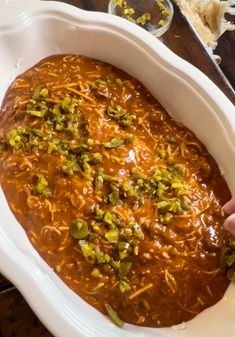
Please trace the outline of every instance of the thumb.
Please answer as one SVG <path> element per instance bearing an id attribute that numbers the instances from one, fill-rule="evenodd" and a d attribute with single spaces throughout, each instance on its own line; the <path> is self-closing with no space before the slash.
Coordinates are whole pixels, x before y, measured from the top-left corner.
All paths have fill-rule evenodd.
<path id="1" fill-rule="evenodd" d="M 224 222 L 224 228 L 230 232 L 231 234 L 235 236 L 235 213 L 231 215 L 227 218 L 226 219 Z"/>
<path id="2" fill-rule="evenodd" d="M 235 212 L 235 197 L 234 197 L 228 201 L 223 207 L 223 208 L 226 214 L 227 213 L 229 215 Z"/>

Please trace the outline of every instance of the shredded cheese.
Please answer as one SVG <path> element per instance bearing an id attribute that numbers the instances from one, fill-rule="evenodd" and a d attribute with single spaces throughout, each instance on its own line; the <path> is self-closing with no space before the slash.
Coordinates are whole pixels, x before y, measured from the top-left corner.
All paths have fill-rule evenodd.
<path id="1" fill-rule="evenodd" d="M 223 1 L 217 0 L 175 0 L 182 12 L 188 19 L 191 23 L 194 28 L 205 45 L 212 50 L 216 49 L 217 44 L 217 40 L 225 31 L 229 30 L 231 31 L 235 29 L 235 25 L 225 19 L 225 14 L 228 13 L 235 16 L 235 8 L 231 8 L 235 4 L 235 0 L 227 0 Z"/>

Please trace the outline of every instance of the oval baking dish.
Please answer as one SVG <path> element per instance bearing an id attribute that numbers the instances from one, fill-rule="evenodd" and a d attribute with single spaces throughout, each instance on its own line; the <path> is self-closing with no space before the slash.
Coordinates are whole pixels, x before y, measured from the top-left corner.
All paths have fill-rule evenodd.
<path id="1" fill-rule="evenodd" d="M 41 59 L 53 54 L 81 54 L 107 62 L 125 71 L 142 82 L 176 120 L 182 122 L 195 133 L 216 160 L 233 194 L 235 192 L 234 167 L 235 159 L 235 108 L 217 87 L 199 71 L 175 55 L 160 42 L 142 29 L 130 23 L 107 14 L 89 13 L 61 3 L 54 2 L 24 1 L 19 0 L 7 3 L 0 1 L 0 11 L 5 14 L 0 24 L 0 43 L 1 55 L 0 64 L 2 71 L 0 82 L 1 87 L 0 104 L 7 88 L 17 75 L 35 64 Z M 66 286 L 41 258 L 31 245 L 25 233 L 12 214 L 1 189 L 0 220 L 0 271 L 16 285 L 37 315 L 55 336 L 97 336 L 101 337 L 116 336 L 121 337 L 142 336 L 149 337 L 153 336 L 212 337 L 231 337 L 235 327 L 233 316 L 235 305 L 233 298 L 235 294 L 234 285 L 230 285 L 223 299 L 216 305 L 204 311 L 191 321 L 171 328 L 151 329 L 126 324 L 122 330 L 114 326 L 108 319 L 86 303 Z M 207 324 L 213 320 L 214 324 Z"/>

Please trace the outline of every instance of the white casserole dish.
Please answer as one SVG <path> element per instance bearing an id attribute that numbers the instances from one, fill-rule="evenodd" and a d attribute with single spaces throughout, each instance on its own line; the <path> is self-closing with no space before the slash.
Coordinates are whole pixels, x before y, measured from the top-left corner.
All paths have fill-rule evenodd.
<path id="1" fill-rule="evenodd" d="M 33 65 L 41 59 L 52 54 L 61 53 L 78 53 L 108 62 L 126 71 L 140 80 L 175 118 L 189 127 L 206 146 L 218 163 L 233 194 L 235 194 L 235 108 L 216 86 L 198 70 L 175 55 L 154 37 L 135 25 L 116 17 L 106 14 L 86 12 L 65 4 L 54 2 L 40 2 L 36 0 L 0 0 L 1 19 L 0 24 L 0 105 L 9 84 L 17 75 Z M 231 284 L 224 297 L 219 303 L 203 312 L 191 321 L 172 328 L 150 329 L 126 324 L 123 329 L 116 328 L 108 319 L 86 303 L 66 286 L 48 266 L 33 248 L 23 230 L 10 211 L 2 190 L 0 192 L 0 272 L 13 282 L 23 295 L 37 315 L 54 335 L 60 337 L 154 337 L 233 337 L 235 329 L 235 286 Z"/>

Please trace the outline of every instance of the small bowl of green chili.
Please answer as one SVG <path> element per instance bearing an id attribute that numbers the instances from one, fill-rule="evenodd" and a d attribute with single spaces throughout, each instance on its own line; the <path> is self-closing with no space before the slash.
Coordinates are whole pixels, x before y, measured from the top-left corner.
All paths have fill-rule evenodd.
<path id="1" fill-rule="evenodd" d="M 109 13 L 126 19 L 138 25 L 154 35 L 155 37 L 159 37 L 165 33 L 169 28 L 171 24 L 174 12 L 173 6 L 170 0 L 125 0 L 127 1 L 119 0 L 110 0 L 108 8 Z"/>

